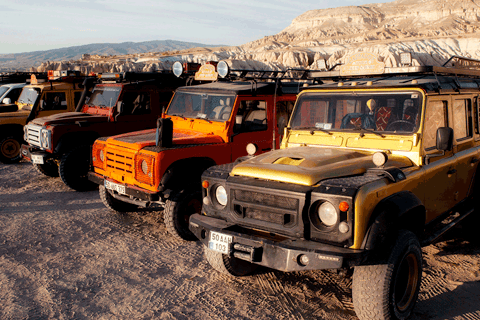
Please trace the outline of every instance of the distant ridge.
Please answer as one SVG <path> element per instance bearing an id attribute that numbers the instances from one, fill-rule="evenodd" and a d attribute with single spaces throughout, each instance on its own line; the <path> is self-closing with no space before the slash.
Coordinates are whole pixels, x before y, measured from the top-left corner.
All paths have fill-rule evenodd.
<path id="1" fill-rule="evenodd" d="M 173 40 L 153 40 L 155 41 L 135 42 L 111 43 L 98 43 L 54 49 L 42 51 L 35 51 L 22 53 L 8 54 L 0 54 L 0 70 L 4 71 L 29 68 L 33 66 L 37 66 L 43 62 L 48 61 L 58 61 L 79 60 L 83 54 L 100 55 L 104 56 L 113 55 L 122 55 L 151 52 L 158 52 L 188 49 L 198 47 L 215 47 L 221 45 L 209 45 L 191 42 L 185 42 Z"/>

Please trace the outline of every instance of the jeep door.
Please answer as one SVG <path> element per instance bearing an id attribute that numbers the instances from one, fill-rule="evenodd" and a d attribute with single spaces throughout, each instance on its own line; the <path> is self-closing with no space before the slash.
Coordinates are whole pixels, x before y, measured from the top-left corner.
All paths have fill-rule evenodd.
<path id="1" fill-rule="evenodd" d="M 235 122 L 233 128 L 233 135 L 231 136 L 232 162 L 239 157 L 246 155 L 246 145 L 253 142 L 257 147 L 257 154 L 263 153 L 272 149 L 273 131 L 273 126 L 271 122 L 273 102 L 271 97 L 237 97 L 238 108 L 236 108 L 237 112 L 232 117 L 232 121 Z"/>
<path id="2" fill-rule="evenodd" d="M 437 155 L 436 157 L 430 158 L 430 163 L 424 166 L 425 174 L 425 180 L 424 201 L 426 209 L 426 221 L 427 223 L 449 209 L 453 207 L 456 203 L 458 195 L 455 195 L 457 174 L 456 163 L 456 158 L 453 151 L 446 151 L 443 156 L 438 156 L 440 151 L 436 149 L 436 137 L 437 129 L 441 127 L 447 127 L 451 121 L 449 116 L 450 96 L 442 97 L 428 97 L 425 114 L 423 130 L 423 148 L 425 155 Z"/>
<path id="3" fill-rule="evenodd" d="M 479 158 L 479 147 L 475 145 L 475 140 L 479 140 L 478 117 L 474 117 L 474 106 L 477 111 L 478 98 L 472 95 L 456 96 L 452 98 L 453 123 L 454 135 L 453 148 L 457 161 L 457 174 L 456 185 L 454 193 L 457 201 L 465 199 L 471 192 L 472 184 L 474 175 L 477 169 Z"/>

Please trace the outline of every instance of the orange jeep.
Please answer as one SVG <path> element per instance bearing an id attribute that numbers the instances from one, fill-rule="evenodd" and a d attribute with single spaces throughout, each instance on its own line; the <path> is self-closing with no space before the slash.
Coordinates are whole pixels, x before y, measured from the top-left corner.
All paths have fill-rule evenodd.
<path id="1" fill-rule="evenodd" d="M 246 148 L 247 144 L 252 143 L 256 145 L 258 154 L 277 148 L 281 139 L 280 135 L 296 100 L 296 96 L 302 86 L 300 82 L 259 82 L 253 81 L 221 81 L 193 86 L 180 87 L 176 91 L 166 112 L 159 121 L 161 125 L 154 129 L 96 139 L 92 149 L 93 172 L 89 172 L 89 179 L 100 185 L 100 196 L 105 206 L 117 212 L 131 211 L 138 207 L 148 207 L 155 204 L 164 207 L 164 220 L 168 231 L 177 238 L 192 240 L 196 238 L 188 229 L 189 216 L 201 210 L 201 188 L 200 181 L 201 173 L 210 166 L 232 162 L 238 158 L 247 155 Z"/>

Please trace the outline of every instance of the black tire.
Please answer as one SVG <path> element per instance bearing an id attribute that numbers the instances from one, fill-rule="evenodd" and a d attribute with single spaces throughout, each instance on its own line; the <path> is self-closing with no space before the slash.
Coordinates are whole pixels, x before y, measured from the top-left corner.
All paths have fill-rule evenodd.
<path id="1" fill-rule="evenodd" d="M 52 160 L 48 161 L 47 161 L 43 164 L 33 164 L 34 167 L 36 171 L 46 176 L 51 177 L 58 177 L 59 175 L 59 170 L 58 166 L 56 162 Z"/>
<path id="2" fill-rule="evenodd" d="M 210 249 L 206 246 L 204 246 L 204 250 L 205 256 L 212 268 L 221 273 L 226 275 L 238 277 L 239 276 L 245 276 L 253 273 L 259 266 L 250 262 L 233 257 L 228 256 L 219 252 L 214 251 Z"/>
<path id="3" fill-rule="evenodd" d="M 21 149 L 22 139 L 18 137 L 14 136 L 3 137 L 0 141 L 0 161 L 7 164 L 19 162 L 21 159 Z"/>
<path id="4" fill-rule="evenodd" d="M 115 212 L 119 213 L 123 213 L 135 211 L 138 207 L 132 204 L 123 202 L 114 198 L 110 193 L 110 191 L 106 189 L 103 185 L 99 185 L 99 195 L 102 202 L 105 206 L 106 207 Z"/>
<path id="5" fill-rule="evenodd" d="M 167 199 L 164 210 L 164 220 L 167 231 L 174 237 L 179 240 L 183 240 L 192 241 L 197 239 L 193 233 L 189 229 L 189 217 L 195 213 L 200 213 L 202 205 L 201 190 L 185 190 L 175 194 L 169 199 Z"/>
<path id="6" fill-rule="evenodd" d="M 417 299 L 421 282 L 422 270 L 422 255 L 420 243 L 415 235 L 411 231 L 402 230 L 387 260 L 384 264 L 356 266 L 354 270 L 352 289 L 353 301 L 356 314 L 361 320 L 368 319 L 408 319 L 412 314 Z"/>
<path id="7" fill-rule="evenodd" d="M 90 158 L 91 154 L 90 150 L 90 146 L 81 146 L 69 151 L 62 155 L 59 166 L 59 174 L 63 182 L 69 187 L 77 191 L 89 191 L 97 188 L 98 185 L 88 180 L 88 174 L 90 166 Z"/>

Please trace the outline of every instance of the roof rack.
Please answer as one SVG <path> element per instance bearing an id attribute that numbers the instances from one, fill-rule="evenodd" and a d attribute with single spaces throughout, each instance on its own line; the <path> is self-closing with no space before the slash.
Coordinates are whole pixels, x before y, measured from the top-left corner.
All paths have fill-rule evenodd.
<path id="1" fill-rule="evenodd" d="M 175 62 L 172 68 L 174 73 L 177 77 L 186 74 L 190 75 L 191 78 L 198 81 L 231 81 L 235 80 L 250 81 L 266 81 L 289 80 L 293 80 L 297 81 L 310 79 L 309 77 L 311 70 L 290 68 L 286 70 L 265 70 L 243 69 L 231 69 L 224 60 L 217 62 L 209 61 L 202 65 L 195 63 L 180 63 L 179 61 Z"/>
<path id="2" fill-rule="evenodd" d="M 43 72 L 7 72 L 3 73 L 0 73 L 0 84 L 16 83 L 20 83 L 29 82 L 31 75 L 35 75 L 38 79 L 47 79 L 47 73 Z"/>
<path id="3" fill-rule="evenodd" d="M 346 64 L 338 65 L 340 67 L 334 70 L 322 71 L 310 71 L 309 78 L 330 80 L 356 78 L 363 78 L 385 76 L 428 75 L 426 74 L 439 75 L 451 75 L 456 76 L 461 75 L 473 78 L 480 78 L 480 60 L 473 59 L 457 56 L 453 56 L 449 59 L 441 66 L 412 66 L 390 67 L 385 67 L 383 62 L 378 61 L 375 55 L 367 53 L 361 53 L 351 57 Z"/>
<path id="4" fill-rule="evenodd" d="M 162 80 L 169 77 L 173 77 L 173 73 L 169 71 L 163 71 L 161 72 L 128 72 L 106 73 L 99 73 L 97 76 L 100 81 L 104 83 L 130 82 L 140 81 L 155 80 Z"/>

